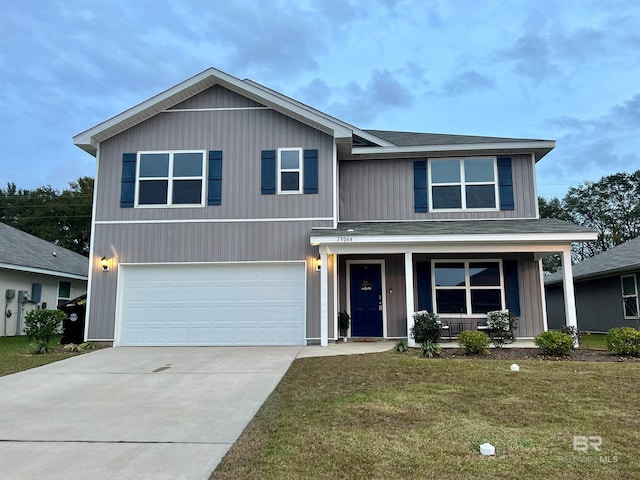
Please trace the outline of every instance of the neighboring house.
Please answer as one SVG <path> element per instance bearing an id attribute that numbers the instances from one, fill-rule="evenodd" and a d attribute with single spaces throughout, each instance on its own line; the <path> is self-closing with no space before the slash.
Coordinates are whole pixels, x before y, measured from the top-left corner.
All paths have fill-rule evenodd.
<path id="1" fill-rule="evenodd" d="M 56 309 L 58 304 L 79 296 L 87 292 L 89 259 L 81 255 L 2 223 L 0 223 L 0 291 L 3 296 L 4 306 L 0 324 L 0 336 L 11 336 L 23 334 L 24 320 L 26 314 L 31 310 L 39 308 Z"/>
<path id="2" fill-rule="evenodd" d="M 520 316 L 519 337 L 532 337 L 546 329 L 540 258 L 560 251 L 567 260 L 572 242 L 596 239 L 594 231 L 556 220 L 538 219 L 535 164 L 555 147 L 554 141 L 362 130 L 251 81 L 239 79 L 212 68 L 74 137 L 75 144 L 97 158 L 88 309 L 88 340 L 114 341 L 114 345 L 235 345 L 328 343 L 338 337 L 337 313 L 345 309 L 353 317 L 349 337 L 407 338 L 415 310 L 429 309 L 465 328 L 473 328 L 488 310 L 508 308 Z M 571 291 L 566 305 L 570 322 L 575 316 Z"/>
<path id="3" fill-rule="evenodd" d="M 595 332 L 606 332 L 612 328 L 625 326 L 639 328 L 640 324 L 638 295 L 640 283 L 640 238 L 636 238 L 585 260 L 573 266 L 573 278 L 577 316 L 577 325 L 580 330 Z M 563 309 L 564 297 L 562 285 L 564 277 L 560 271 L 545 278 L 546 299 L 549 328 L 560 329 L 565 323 L 565 314 Z"/>

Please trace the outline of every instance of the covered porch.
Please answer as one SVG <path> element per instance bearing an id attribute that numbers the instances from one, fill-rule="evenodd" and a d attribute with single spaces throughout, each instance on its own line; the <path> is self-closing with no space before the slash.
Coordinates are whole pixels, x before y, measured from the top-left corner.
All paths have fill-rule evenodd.
<path id="1" fill-rule="evenodd" d="M 337 313 L 345 309 L 353 318 L 348 337 L 408 338 L 410 346 L 416 344 L 409 333 L 413 325 L 413 313 L 419 310 L 432 311 L 457 328 L 471 328 L 485 317 L 486 311 L 508 308 L 521 319 L 517 337 L 530 338 L 547 329 L 541 258 L 557 253 L 562 254 L 567 325 L 577 325 L 571 269 L 571 243 L 595 239 L 595 232 L 566 222 L 548 219 L 513 220 L 426 221 L 410 222 L 341 222 L 336 229 L 314 229 L 311 233 L 311 244 L 318 247 L 321 264 L 333 266 L 320 271 L 320 345 L 328 346 L 330 330 L 334 332 L 332 340 L 338 339 Z"/>

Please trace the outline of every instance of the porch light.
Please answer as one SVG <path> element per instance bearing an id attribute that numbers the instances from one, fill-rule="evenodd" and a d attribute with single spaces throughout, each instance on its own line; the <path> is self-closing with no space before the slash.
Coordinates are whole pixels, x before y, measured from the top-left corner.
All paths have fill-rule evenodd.
<path id="1" fill-rule="evenodd" d="M 99 261 L 101 267 L 103 272 L 106 272 L 110 270 L 109 259 L 105 256 L 103 256 Z"/>
<path id="2" fill-rule="evenodd" d="M 322 261 L 321 256 L 319 253 L 318 256 L 315 260 L 315 270 L 316 272 L 320 272 L 322 268 Z"/>

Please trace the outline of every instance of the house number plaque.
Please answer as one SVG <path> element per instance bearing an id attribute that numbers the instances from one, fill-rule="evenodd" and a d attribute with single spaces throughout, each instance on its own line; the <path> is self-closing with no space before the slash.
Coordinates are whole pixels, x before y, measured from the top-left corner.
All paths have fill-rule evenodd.
<path id="1" fill-rule="evenodd" d="M 337 241 L 342 243 L 347 242 L 352 242 L 353 238 L 348 236 L 342 236 L 338 237 Z"/>

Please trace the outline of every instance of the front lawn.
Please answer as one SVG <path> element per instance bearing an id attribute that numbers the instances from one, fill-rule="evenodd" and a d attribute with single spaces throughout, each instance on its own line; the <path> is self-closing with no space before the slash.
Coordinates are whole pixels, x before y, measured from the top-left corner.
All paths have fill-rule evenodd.
<path id="1" fill-rule="evenodd" d="M 0 376 L 6 375 L 40 366 L 77 355 L 77 353 L 70 353 L 63 350 L 60 346 L 60 336 L 55 337 L 50 344 L 51 354 L 31 355 L 27 353 L 29 341 L 26 336 L 17 336 L 15 337 L 0 337 Z"/>
<path id="2" fill-rule="evenodd" d="M 543 478 L 565 479 L 640 478 L 640 460 L 637 451 L 640 438 L 640 364 L 632 362 L 608 363 L 535 360 L 519 361 L 521 372 L 510 372 L 511 361 L 472 359 L 423 359 L 414 355 L 390 353 L 301 359 L 295 361 L 289 371 L 212 475 L 211 479 L 300 479 L 317 478 L 392 479 L 436 478 L 441 480 L 468 478 L 538 479 Z M 496 446 L 496 457 L 481 457 L 478 447 L 487 441 Z M 598 446 L 599 438 L 601 451 L 591 448 L 586 440 Z M 574 450 L 574 435 L 578 449 L 589 448 L 583 452 Z"/>
<path id="3" fill-rule="evenodd" d="M 606 345 L 605 340 L 606 334 L 602 334 L 596 333 L 592 334 L 586 333 L 581 336 L 580 341 L 580 348 L 596 350 L 606 350 Z"/>

